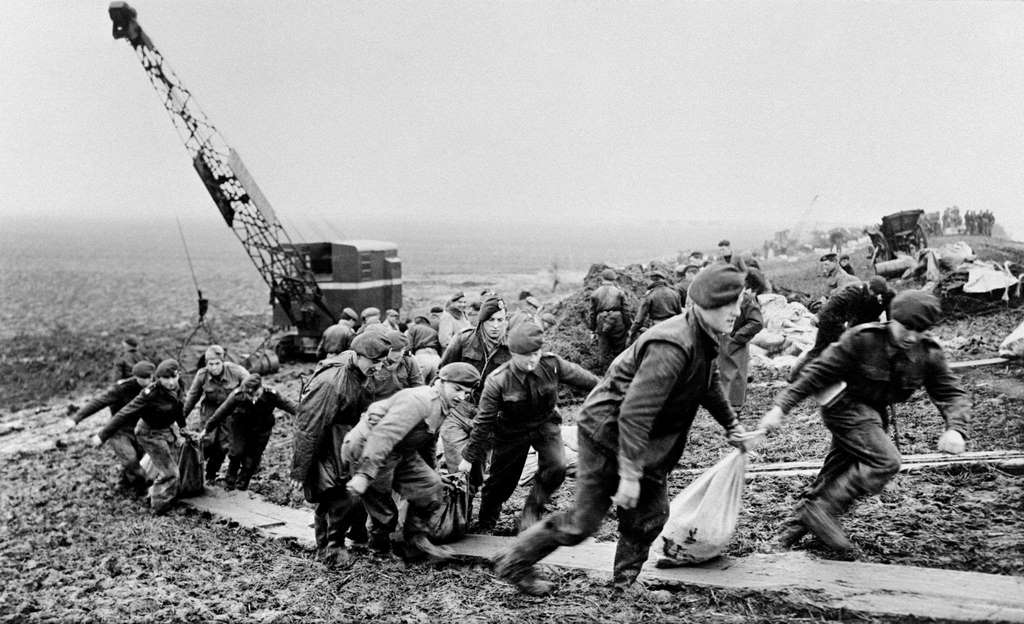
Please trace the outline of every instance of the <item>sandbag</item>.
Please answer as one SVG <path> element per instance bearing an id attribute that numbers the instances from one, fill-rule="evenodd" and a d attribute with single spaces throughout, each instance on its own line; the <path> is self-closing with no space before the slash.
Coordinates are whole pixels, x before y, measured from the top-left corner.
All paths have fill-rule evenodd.
<path id="1" fill-rule="evenodd" d="M 669 519 L 652 547 L 656 567 L 667 567 L 692 564 L 705 562 L 722 554 L 734 534 L 742 502 L 747 454 L 737 449 L 705 472 L 675 497 L 671 503 Z"/>
<path id="2" fill-rule="evenodd" d="M 449 542 L 458 540 L 465 536 L 469 522 L 471 507 L 471 497 L 468 491 L 467 477 L 463 474 L 442 475 L 443 489 L 441 506 L 435 511 L 430 520 L 429 525 L 432 541 L 439 543 Z"/>
<path id="3" fill-rule="evenodd" d="M 755 335 L 751 343 L 763 349 L 769 354 L 775 354 L 782 350 L 786 341 L 786 337 L 782 332 L 767 330 L 762 330 Z"/>
<path id="4" fill-rule="evenodd" d="M 184 444 L 179 448 L 178 463 L 179 479 L 178 496 L 183 498 L 197 495 L 204 492 L 204 460 L 202 452 L 200 439 L 185 435 Z"/>
<path id="5" fill-rule="evenodd" d="M 1000 357 L 1015 358 L 1024 358 L 1024 321 L 1018 327 L 1005 338 L 1000 345 L 999 350 Z"/>

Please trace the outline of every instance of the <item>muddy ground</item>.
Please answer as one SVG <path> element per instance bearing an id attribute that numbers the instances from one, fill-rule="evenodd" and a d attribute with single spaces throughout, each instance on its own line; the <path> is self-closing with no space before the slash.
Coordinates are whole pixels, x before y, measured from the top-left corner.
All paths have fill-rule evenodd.
<path id="1" fill-rule="evenodd" d="M 8 400 L 0 420 L 0 621 L 241 621 L 262 622 L 360 620 L 401 621 L 708 621 L 823 621 L 850 618 L 850 614 L 805 609 L 785 596 L 696 591 L 674 592 L 666 603 L 620 600 L 601 583 L 578 573 L 555 573 L 560 587 L 550 602 L 522 598 L 478 566 L 433 567 L 362 557 L 350 572 L 327 572 L 299 546 L 266 540 L 251 532 L 181 508 L 163 517 L 151 517 L 140 500 L 119 489 L 108 451 L 87 448 L 85 438 L 107 418 L 102 412 L 70 435 L 61 435 L 57 423 L 70 404 L 80 404 L 102 385 L 117 335 L 71 317 L 40 332 L 19 332 L 3 337 L 0 379 Z M 955 474 L 934 470 L 896 478 L 883 494 L 859 505 L 845 521 L 863 560 L 1024 576 L 1024 478 L 994 470 Z M 969 450 L 1024 450 L 1024 368 L 1015 364 L 966 371 L 963 379 L 976 404 Z M 736 556 L 763 549 L 808 479 L 760 479 L 749 484 L 738 531 L 728 551 Z M 957 319 L 935 329 L 956 361 L 994 356 L 1000 340 L 1022 320 L 1021 310 L 1000 310 L 982 317 Z M 823 457 L 829 438 L 809 403 L 795 411 L 784 431 L 767 441 L 758 462 L 809 460 Z M 285 484 L 290 456 L 291 418 L 282 414 L 252 489 L 275 503 L 305 505 Z M 931 453 L 942 430 L 941 417 L 921 393 L 899 409 L 903 453 Z M 703 412 L 695 425 L 680 468 L 706 468 L 729 451 L 716 424 Z M 157 315 L 158 321 L 123 321 L 119 328 L 140 332 L 154 356 L 174 353 L 191 326 Z M 214 319 L 225 342 L 249 349 L 261 341 L 262 314 L 239 305 Z M 756 376 L 742 419 L 752 427 L 778 390 L 769 377 Z M 294 398 L 310 364 L 289 365 L 267 381 Z M 521 487 L 504 510 L 498 533 L 511 534 L 525 492 Z M 780 280 L 798 286 L 814 285 L 803 269 L 778 270 Z M 570 478 L 553 501 L 555 510 L 569 507 L 574 484 Z M 563 404 L 564 420 L 571 423 L 580 397 L 567 396 Z M 609 516 L 596 537 L 615 539 L 615 519 Z M 684 488 L 690 478 L 678 474 L 669 482 L 672 493 Z M 810 539 L 801 546 L 820 556 L 832 555 Z M 36 433 L 34 449 L 21 443 L 27 431 Z"/>

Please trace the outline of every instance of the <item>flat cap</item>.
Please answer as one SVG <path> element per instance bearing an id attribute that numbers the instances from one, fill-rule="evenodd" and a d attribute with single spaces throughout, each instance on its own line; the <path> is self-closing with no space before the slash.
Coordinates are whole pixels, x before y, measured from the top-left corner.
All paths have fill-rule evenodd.
<path id="1" fill-rule="evenodd" d="M 917 290 L 907 290 L 896 294 L 891 303 L 892 318 L 910 329 L 917 331 L 925 331 L 939 321 L 942 313 L 940 301 L 932 294 Z"/>
<path id="2" fill-rule="evenodd" d="M 819 259 L 820 262 L 831 261 L 837 261 L 837 254 L 830 252 L 822 255 Z"/>
<path id="3" fill-rule="evenodd" d="M 407 336 L 400 331 L 396 330 L 390 330 L 385 335 L 391 349 L 402 349 L 409 346 L 409 340 Z"/>
<path id="4" fill-rule="evenodd" d="M 687 292 L 688 297 L 697 305 L 706 309 L 713 309 L 734 303 L 739 297 L 745 287 L 745 274 L 732 264 L 718 263 L 709 266 L 697 274 Z"/>
<path id="5" fill-rule="evenodd" d="M 443 381 L 454 383 L 470 388 L 476 386 L 480 380 L 480 374 L 474 366 L 465 362 L 455 362 L 446 365 L 439 370 L 438 377 Z"/>
<path id="6" fill-rule="evenodd" d="M 731 245 L 730 241 L 727 239 L 723 239 L 718 242 L 718 246 L 721 247 L 730 247 Z"/>
<path id="7" fill-rule="evenodd" d="M 368 307 L 363 310 L 361 315 L 363 320 L 367 319 L 369 317 L 375 316 L 379 317 L 381 313 L 379 309 L 375 307 Z"/>
<path id="8" fill-rule="evenodd" d="M 360 319 L 359 315 L 352 307 L 347 307 L 342 310 L 341 314 L 341 318 L 346 318 L 352 321 L 358 322 Z"/>

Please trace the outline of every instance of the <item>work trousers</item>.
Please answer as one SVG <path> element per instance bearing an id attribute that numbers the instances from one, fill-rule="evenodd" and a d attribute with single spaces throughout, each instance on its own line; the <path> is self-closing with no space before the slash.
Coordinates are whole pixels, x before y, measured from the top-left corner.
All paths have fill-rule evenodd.
<path id="1" fill-rule="evenodd" d="M 232 438 L 229 453 L 229 464 L 226 479 L 227 484 L 237 484 L 240 489 L 246 489 L 252 477 L 258 468 L 263 454 L 271 436 L 272 430 L 247 430 L 241 431 L 236 428 L 232 433 Z"/>
<path id="2" fill-rule="evenodd" d="M 392 453 L 362 497 L 363 504 L 372 522 L 371 532 L 375 542 L 384 541 L 396 530 L 400 511 L 391 492 L 395 493 L 408 502 L 408 509 L 404 524 L 403 533 L 407 541 L 417 535 L 431 536 L 429 521 L 435 511 L 440 507 L 443 484 L 439 474 L 427 464 L 418 450 L 408 449 Z"/>
<path id="3" fill-rule="evenodd" d="M 546 422 L 539 426 L 516 434 L 498 433 L 495 437 L 488 475 L 484 483 L 479 513 L 479 525 L 490 526 L 496 523 L 502 506 L 514 492 L 522 475 L 524 465 L 531 445 L 537 452 L 538 468 L 531 490 L 526 499 L 521 517 L 525 520 L 538 517 L 545 512 L 545 506 L 551 496 L 565 480 L 566 465 L 560 427 L 555 422 Z"/>
<path id="4" fill-rule="evenodd" d="M 462 453 L 469 442 L 473 426 L 473 421 L 477 412 L 477 405 L 468 399 L 459 403 L 452 409 L 444 420 L 440 428 L 439 434 L 442 444 L 445 466 L 449 473 L 453 474 L 458 471 L 458 467 L 463 458 Z M 482 463 L 474 463 L 468 478 L 471 496 L 483 482 L 483 475 L 485 467 Z"/>
<path id="5" fill-rule="evenodd" d="M 232 426 L 233 416 L 228 416 L 212 431 L 203 438 L 203 455 L 206 459 L 205 472 L 206 480 L 211 481 L 215 479 L 220 468 L 228 454 L 231 447 L 232 435 Z M 206 409 L 205 403 L 202 408 L 200 426 L 204 428 L 216 408 Z"/>
<path id="6" fill-rule="evenodd" d="M 597 530 L 612 504 L 611 499 L 618 487 L 618 462 L 613 452 L 601 448 L 580 430 L 578 438 L 579 444 L 575 506 L 571 509 L 548 516 L 519 535 L 506 554 L 511 581 L 521 579 L 531 572 L 533 565 L 561 546 L 572 546 L 580 543 Z M 613 570 L 613 581 L 618 585 L 627 585 L 634 582 L 648 556 L 649 549 L 668 519 L 668 499 L 665 481 L 643 477 L 637 506 L 631 510 L 618 509 L 620 539 L 616 549 Z"/>
<path id="7" fill-rule="evenodd" d="M 819 502 L 829 513 L 840 515 L 846 512 L 856 499 L 879 493 L 898 472 L 901 462 L 900 454 L 889 435 L 882 415 L 872 407 L 850 400 L 843 400 L 836 406 L 822 410 L 824 423 L 832 434 L 832 443 L 819 474 L 804 493 L 806 502 Z"/>
<path id="8" fill-rule="evenodd" d="M 356 498 L 350 495 L 344 486 L 338 486 L 321 492 L 317 499 L 317 505 L 314 512 L 314 526 L 315 538 L 318 555 L 322 558 L 329 558 L 332 553 L 345 550 L 345 541 L 346 533 L 350 528 L 354 530 L 360 521 L 365 525 L 366 516 Z"/>
<path id="9" fill-rule="evenodd" d="M 139 443 L 133 431 L 128 429 L 121 429 L 116 432 L 106 441 L 106 445 L 111 449 L 120 462 L 122 479 L 129 485 L 135 487 L 145 484 L 147 480 L 145 473 L 140 465 L 140 461 L 145 452 Z"/>
<path id="10" fill-rule="evenodd" d="M 621 311 L 605 311 L 598 314 L 597 321 L 598 356 L 601 370 L 606 370 L 614 358 L 626 348 L 628 329 L 625 324 Z"/>
<path id="11" fill-rule="evenodd" d="M 170 505 L 177 495 L 179 478 L 177 454 L 174 442 L 175 438 L 170 428 L 152 428 L 144 422 L 140 420 L 135 430 L 136 438 L 140 446 L 149 455 L 156 477 L 149 489 L 150 505 L 156 511 L 161 511 Z"/>

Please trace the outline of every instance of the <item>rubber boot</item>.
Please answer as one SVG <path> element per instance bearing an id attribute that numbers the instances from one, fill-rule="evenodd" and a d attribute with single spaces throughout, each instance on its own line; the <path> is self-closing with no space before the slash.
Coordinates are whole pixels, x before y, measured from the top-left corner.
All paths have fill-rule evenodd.
<path id="1" fill-rule="evenodd" d="M 229 465 L 227 471 L 224 481 L 224 489 L 229 491 L 235 489 L 238 479 L 238 475 L 241 461 L 237 458 L 232 457 L 229 461 Z"/>

